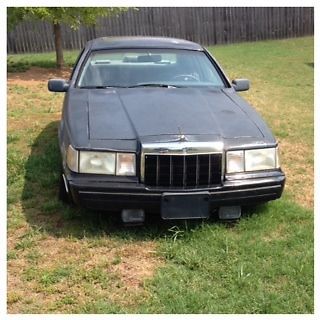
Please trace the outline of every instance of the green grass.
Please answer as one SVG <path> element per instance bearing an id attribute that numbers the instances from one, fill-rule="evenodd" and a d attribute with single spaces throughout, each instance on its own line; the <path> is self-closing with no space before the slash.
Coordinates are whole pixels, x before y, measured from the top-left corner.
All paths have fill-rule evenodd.
<path id="1" fill-rule="evenodd" d="M 218 46 L 209 48 L 227 72 L 230 78 L 248 77 L 253 84 L 249 92 L 243 94 L 265 118 L 279 140 L 283 167 L 287 175 L 286 192 L 281 199 L 265 205 L 245 209 L 242 219 L 234 225 L 219 223 L 213 219 L 203 222 L 164 222 L 155 218 L 142 227 L 125 228 L 120 225 L 118 215 L 108 215 L 65 206 L 57 200 L 60 158 L 57 140 L 57 132 L 62 96 L 48 93 L 44 82 L 26 83 L 18 78 L 8 84 L 8 158 L 8 249 L 7 256 L 10 281 L 8 287 L 8 313 L 313 313 L 313 64 L 313 37 Z M 33 66 L 53 68 L 54 64 L 54 53 L 9 56 L 9 69 L 21 71 Z M 76 60 L 77 52 L 66 53 L 69 66 Z M 144 274 L 145 269 L 153 271 Z"/>
<path id="2" fill-rule="evenodd" d="M 238 313 L 283 313 L 304 313 L 313 309 L 313 281 L 312 274 L 313 246 L 311 210 L 303 210 L 285 199 L 264 207 L 259 208 L 231 229 L 223 225 L 203 224 L 196 228 L 184 232 L 182 237 L 175 241 L 169 239 L 163 243 L 162 249 L 168 263 L 149 284 L 153 291 L 153 295 L 143 312 L 167 313 Z"/>
<path id="3" fill-rule="evenodd" d="M 23 72 L 28 70 L 32 67 L 51 68 L 56 68 L 56 58 L 54 52 L 50 52 L 48 53 L 41 53 L 19 54 L 11 54 L 7 56 L 7 72 Z M 64 58 L 66 66 L 73 66 L 80 51 L 76 50 L 72 51 L 64 51 Z"/>
<path id="4" fill-rule="evenodd" d="M 70 276 L 71 272 L 70 268 L 66 267 L 59 267 L 55 269 L 43 272 L 40 277 L 40 281 L 39 282 L 44 285 L 47 286 L 51 285 L 63 280 L 65 278 L 69 276 Z"/>

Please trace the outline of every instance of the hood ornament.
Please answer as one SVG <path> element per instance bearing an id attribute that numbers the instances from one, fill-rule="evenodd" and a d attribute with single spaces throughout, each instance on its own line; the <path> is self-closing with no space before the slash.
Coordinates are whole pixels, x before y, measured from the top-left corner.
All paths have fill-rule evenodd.
<path id="1" fill-rule="evenodd" d="M 178 127 L 179 133 L 178 141 L 181 142 L 187 142 L 188 140 L 184 134 L 182 132 L 180 127 Z"/>

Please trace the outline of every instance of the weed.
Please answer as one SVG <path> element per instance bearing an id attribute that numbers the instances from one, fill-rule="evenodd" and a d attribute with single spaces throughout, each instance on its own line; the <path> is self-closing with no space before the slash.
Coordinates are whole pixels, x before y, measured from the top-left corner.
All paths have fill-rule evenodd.
<path id="1" fill-rule="evenodd" d="M 108 277 L 106 271 L 99 267 L 95 267 L 95 268 L 88 270 L 84 270 L 81 274 L 82 279 L 87 282 L 91 284 L 98 284 L 102 286 L 102 288 L 107 288 L 108 284 Z"/>
<path id="2" fill-rule="evenodd" d="M 69 267 L 68 266 L 64 267 L 58 267 L 52 270 L 45 270 L 41 272 L 40 276 L 40 280 L 39 282 L 43 285 L 48 286 L 56 283 L 63 280 L 63 279 L 68 277 L 71 275 L 72 271 L 73 270 Z"/>
<path id="3" fill-rule="evenodd" d="M 168 229 L 168 231 L 172 234 L 170 238 L 173 240 L 174 243 L 178 238 L 184 237 L 182 236 L 186 233 L 185 232 L 184 230 L 180 230 L 179 226 L 174 226 Z"/>
<path id="4" fill-rule="evenodd" d="M 21 294 L 14 292 L 8 292 L 7 301 L 8 304 L 12 304 L 18 302 L 22 298 Z"/>
<path id="5" fill-rule="evenodd" d="M 17 259 L 18 256 L 16 251 L 10 250 L 12 251 L 8 251 L 7 256 L 7 260 Z"/>
<path id="6" fill-rule="evenodd" d="M 31 251 L 27 253 L 26 257 L 30 264 L 31 263 L 37 263 L 41 257 L 43 255 L 37 250 L 31 250 Z"/>
<path id="7" fill-rule="evenodd" d="M 18 140 L 19 142 L 20 136 L 17 134 L 11 133 L 13 134 L 8 134 L 7 137 L 7 142 L 8 144 L 17 142 Z"/>
<path id="8" fill-rule="evenodd" d="M 98 301 L 94 301 L 86 303 L 85 305 L 80 308 L 79 313 L 86 313 L 92 314 L 92 313 L 96 314 L 117 313 L 123 313 L 123 309 L 112 302 L 109 301 L 104 299 L 99 299 Z"/>

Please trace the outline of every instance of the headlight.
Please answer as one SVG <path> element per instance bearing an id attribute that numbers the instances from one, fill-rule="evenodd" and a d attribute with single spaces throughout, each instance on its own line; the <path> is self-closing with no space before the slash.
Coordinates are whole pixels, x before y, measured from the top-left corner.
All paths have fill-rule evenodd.
<path id="1" fill-rule="evenodd" d="M 228 173 L 243 172 L 244 170 L 244 151 L 242 150 L 240 151 L 231 151 L 227 152 L 227 171 Z"/>
<path id="2" fill-rule="evenodd" d="M 278 148 L 266 148 L 262 149 L 255 149 L 249 150 L 231 151 L 227 152 L 226 158 L 227 162 L 227 173 L 246 172 L 264 170 L 268 170 L 273 169 L 280 168 L 280 163 L 279 159 Z"/>
<path id="3" fill-rule="evenodd" d="M 269 148 L 265 149 L 261 149 L 247 150 L 245 152 L 245 170 L 248 171 L 255 171 L 262 170 L 275 169 L 276 167 L 276 149 L 274 148 Z"/>
<path id="4" fill-rule="evenodd" d="M 104 174 L 110 175 L 129 176 L 134 176 L 136 173 L 136 155 L 133 153 L 121 153 L 107 152 L 85 151 L 79 151 L 79 173 Z"/>
<path id="5" fill-rule="evenodd" d="M 134 176 L 136 173 L 136 159 L 135 154 L 129 153 L 117 153 L 117 163 L 116 174 L 119 175 L 130 176 Z"/>
<path id="6" fill-rule="evenodd" d="M 69 168 L 71 170 L 75 172 L 78 172 L 78 151 L 74 149 L 71 145 L 69 145 L 67 150 L 66 157 L 66 161 Z"/>
<path id="7" fill-rule="evenodd" d="M 115 175 L 115 169 L 116 155 L 115 153 L 105 152 L 82 151 L 81 151 L 80 150 L 79 167 L 79 172 L 82 173 L 105 174 Z"/>

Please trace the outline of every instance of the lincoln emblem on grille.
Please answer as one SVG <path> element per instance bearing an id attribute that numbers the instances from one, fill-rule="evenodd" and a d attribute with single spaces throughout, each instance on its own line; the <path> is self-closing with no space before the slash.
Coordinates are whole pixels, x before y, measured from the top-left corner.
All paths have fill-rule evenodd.
<path id="1" fill-rule="evenodd" d="M 180 128 L 181 127 L 178 127 L 180 135 L 179 136 L 178 141 L 183 142 L 189 141 L 188 140 L 184 134 L 182 132 Z"/>

